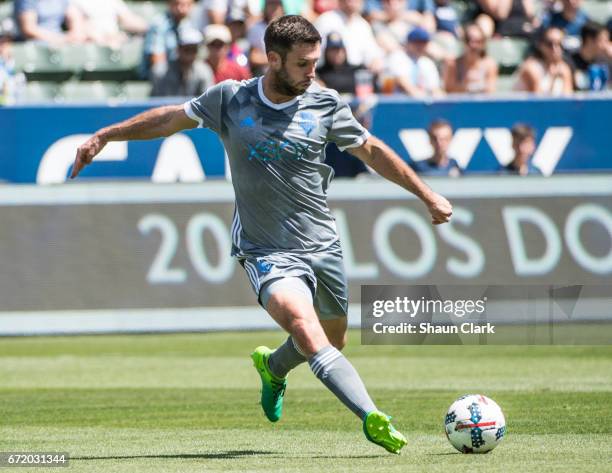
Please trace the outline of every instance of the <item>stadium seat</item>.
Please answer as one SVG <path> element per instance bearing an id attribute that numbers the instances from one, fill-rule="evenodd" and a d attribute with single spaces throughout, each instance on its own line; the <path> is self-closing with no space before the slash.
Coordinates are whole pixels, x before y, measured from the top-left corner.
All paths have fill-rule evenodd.
<path id="1" fill-rule="evenodd" d="M 12 16 L 13 14 L 13 2 L 1 2 L 0 5 L 0 21 L 1 21 Z"/>
<path id="2" fill-rule="evenodd" d="M 487 53 L 499 64 L 500 72 L 505 74 L 512 73 L 522 62 L 529 45 L 526 40 L 513 38 L 492 38 L 487 45 Z"/>
<path id="3" fill-rule="evenodd" d="M 435 46 L 443 51 L 447 54 L 453 57 L 457 57 L 462 54 L 463 50 L 463 46 L 460 41 L 452 37 L 446 35 L 436 34 L 433 37 L 432 42 Z"/>
<path id="4" fill-rule="evenodd" d="M 581 7 L 587 14 L 592 20 L 605 24 L 612 15 L 612 3 L 608 1 L 586 0 L 582 3 Z"/>
<path id="5" fill-rule="evenodd" d="M 120 98 L 125 100 L 134 101 L 147 100 L 150 96 L 152 86 L 149 82 L 143 81 L 129 81 L 124 83 L 122 87 L 121 86 Z"/>
<path id="6" fill-rule="evenodd" d="M 513 92 L 513 88 L 517 80 L 516 75 L 499 75 L 497 82 L 496 93 L 501 94 L 507 94 Z"/>
<path id="7" fill-rule="evenodd" d="M 43 82 L 33 81 L 25 84 L 23 95 L 20 99 L 20 103 L 40 103 L 53 101 L 57 95 L 59 87 L 57 83 L 53 82 Z"/>
<path id="8" fill-rule="evenodd" d="M 116 50 L 111 48 L 98 46 L 91 44 L 81 47 L 81 54 L 84 59 L 83 63 L 83 67 L 80 75 L 82 80 L 110 80 L 123 81 L 137 78 L 137 70 L 141 62 L 143 41 L 139 38 L 133 38 L 120 49 Z"/>
<path id="9" fill-rule="evenodd" d="M 126 2 L 130 10 L 144 19 L 149 25 L 153 19 L 158 15 L 164 12 L 167 8 L 166 2 L 154 1 L 139 1 L 135 2 Z"/>
<path id="10" fill-rule="evenodd" d="M 119 94 L 119 88 L 117 83 L 113 82 L 86 82 L 68 81 L 61 85 L 59 92 L 56 99 L 61 102 L 104 102 L 116 98 Z"/>
<path id="11" fill-rule="evenodd" d="M 15 65 L 16 69 L 25 73 L 28 80 L 57 81 L 63 81 L 68 79 L 74 75 L 76 71 L 66 60 L 64 49 L 56 49 L 34 42 L 14 43 L 13 55 L 15 59 Z"/>

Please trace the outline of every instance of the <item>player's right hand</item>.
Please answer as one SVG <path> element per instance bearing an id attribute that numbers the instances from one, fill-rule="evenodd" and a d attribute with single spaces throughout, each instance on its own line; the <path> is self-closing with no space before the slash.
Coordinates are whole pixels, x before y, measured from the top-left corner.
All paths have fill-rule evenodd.
<path id="1" fill-rule="evenodd" d="M 95 134 L 77 149 L 76 157 L 72 168 L 72 172 L 70 178 L 74 179 L 85 166 L 91 163 L 93 159 L 102 149 L 106 143 L 99 135 Z"/>
<path id="2" fill-rule="evenodd" d="M 432 218 L 432 224 L 437 225 L 449 222 L 451 218 L 452 214 L 452 206 L 448 200 L 442 196 L 434 192 L 427 203 L 428 208 Z"/>

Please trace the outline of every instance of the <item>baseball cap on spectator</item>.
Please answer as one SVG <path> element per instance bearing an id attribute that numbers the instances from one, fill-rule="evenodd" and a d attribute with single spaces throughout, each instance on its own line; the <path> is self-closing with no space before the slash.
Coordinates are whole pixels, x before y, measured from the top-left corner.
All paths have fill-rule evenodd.
<path id="1" fill-rule="evenodd" d="M 197 45 L 201 44 L 204 38 L 200 31 L 192 27 L 186 27 L 184 28 L 179 28 L 178 34 L 178 38 L 179 46 L 186 46 Z"/>
<path id="2" fill-rule="evenodd" d="M 330 32 L 326 39 L 326 48 L 345 48 L 342 38 L 340 34 L 336 32 Z"/>
<path id="3" fill-rule="evenodd" d="M 224 25 L 218 24 L 211 24 L 204 29 L 204 33 L 205 43 L 209 44 L 215 41 L 220 41 L 226 44 L 230 44 L 232 40 L 230 31 L 228 27 Z"/>
<path id="4" fill-rule="evenodd" d="M 408 34 L 407 38 L 407 42 L 421 42 L 425 43 L 430 41 L 431 37 L 428 31 L 420 27 L 416 27 Z"/>

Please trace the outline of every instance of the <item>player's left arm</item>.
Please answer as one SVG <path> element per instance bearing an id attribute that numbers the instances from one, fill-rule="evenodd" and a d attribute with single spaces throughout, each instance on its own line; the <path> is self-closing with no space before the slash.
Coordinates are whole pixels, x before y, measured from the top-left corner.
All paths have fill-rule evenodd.
<path id="1" fill-rule="evenodd" d="M 430 189 L 406 163 L 387 145 L 379 139 L 370 135 L 367 140 L 360 146 L 346 149 L 347 151 L 358 158 L 386 179 L 399 185 L 419 197 L 426 205 L 432 217 L 432 223 L 436 225 L 448 222 L 452 214 L 452 206 L 447 199 Z"/>

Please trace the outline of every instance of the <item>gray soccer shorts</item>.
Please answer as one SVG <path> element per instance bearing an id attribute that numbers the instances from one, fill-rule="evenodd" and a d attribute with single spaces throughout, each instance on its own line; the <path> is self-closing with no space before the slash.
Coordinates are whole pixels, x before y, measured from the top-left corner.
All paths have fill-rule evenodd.
<path id="1" fill-rule="evenodd" d="M 259 303 L 261 304 L 261 290 L 267 284 L 281 278 L 293 277 L 300 278 L 307 282 L 313 296 L 313 304 L 321 320 L 327 320 L 346 317 L 348 308 L 348 294 L 341 249 L 339 240 L 324 251 L 308 254 L 301 254 L 282 252 L 271 253 L 265 256 L 240 258 L 240 262 L 246 272 Z"/>

